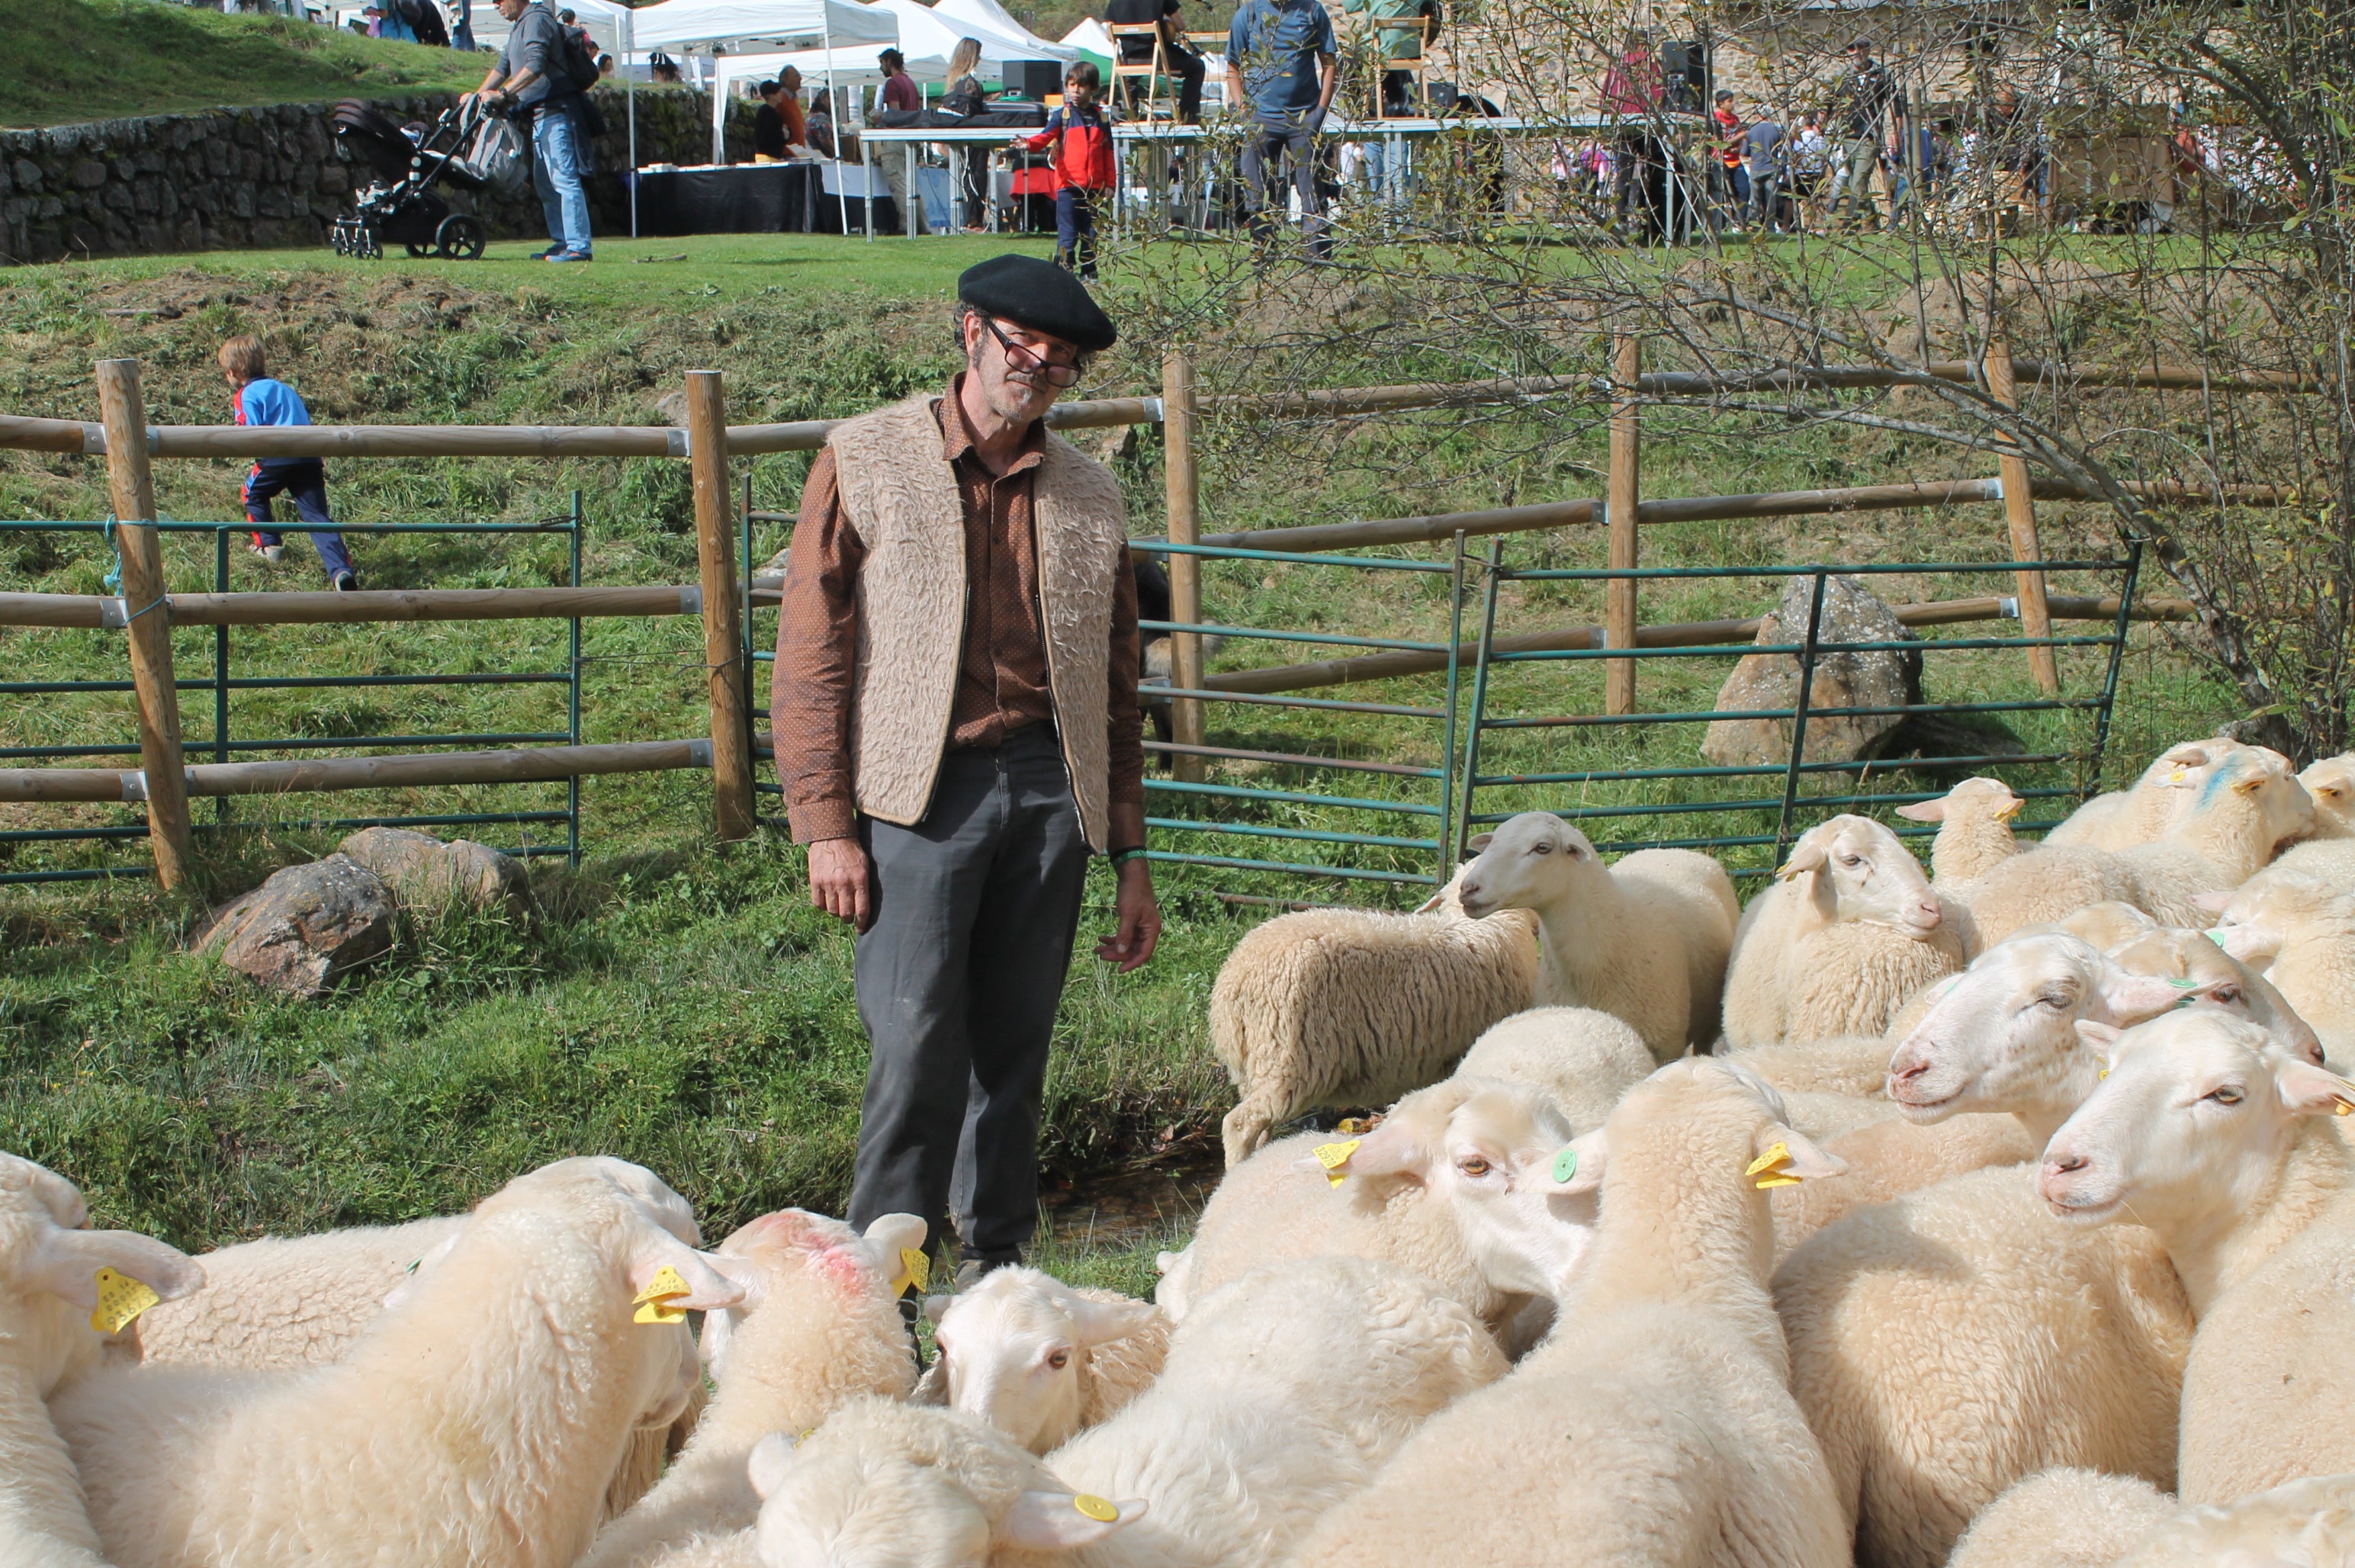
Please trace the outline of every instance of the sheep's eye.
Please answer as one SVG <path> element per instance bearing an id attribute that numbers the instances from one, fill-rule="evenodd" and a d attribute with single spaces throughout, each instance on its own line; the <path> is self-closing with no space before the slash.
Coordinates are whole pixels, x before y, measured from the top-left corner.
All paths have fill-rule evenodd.
<path id="1" fill-rule="evenodd" d="M 2244 1098 L 2243 1092 L 2236 1086 L 2225 1085 L 2212 1091 L 2204 1097 L 2228 1106 L 2240 1104 Z"/>
<path id="2" fill-rule="evenodd" d="M 1061 1370 L 1068 1366 L 1071 1354 L 1066 1349 L 1057 1349 L 1048 1356 L 1048 1365 L 1056 1370 Z"/>
<path id="3" fill-rule="evenodd" d="M 2243 998 L 2243 994 L 2240 988 L 2235 986 L 2226 986 L 2211 990 L 2208 994 L 2211 999 L 2220 1004 L 2230 1005 L 2239 1003 Z"/>
<path id="4" fill-rule="evenodd" d="M 1541 841 L 1532 844 L 1530 853 L 1540 855 L 1550 854 L 1554 847 L 1549 843 Z"/>
<path id="5" fill-rule="evenodd" d="M 2041 1005 L 2058 1010 L 2067 1008 L 2073 999 L 2068 992 L 2057 990 L 2045 992 L 2038 999 Z"/>
<path id="6" fill-rule="evenodd" d="M 1491 1163 L 1484 1157 L 1474 1156 L 1459 1162 L 1459 1169 L 1465 1175 L 1476 1178 L 1484 1177 L 1491 1171 Z"/>
<path id="7" fill-rule="evenodd" d="M 1861 858 L 1856 855 L 1844 853 L 1839 858 L 1839 863 L 1844 867 L 1852 869 L 1861 863 Z"/>

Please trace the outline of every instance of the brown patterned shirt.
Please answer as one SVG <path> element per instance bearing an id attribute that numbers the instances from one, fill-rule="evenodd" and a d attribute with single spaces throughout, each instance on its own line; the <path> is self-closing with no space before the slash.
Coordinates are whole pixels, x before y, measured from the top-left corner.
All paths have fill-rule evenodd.
<path id="1" fill-rule="evenodd" d="M 850 777 L 848 735 L 856 636 L 855 582 L 866 552 L 841 516 L 835 455 L 829 447 L 818 453 L 806 481 L 785 575 L 771 704 L 776 759 L 793 837 L 802 843 L 854 836 L 857 816 Z M 1033 511 L 1034 474 L 1043 455 L 1044 428 L 1034 422 L 1007 474 L 994 476 L 977 456 L 959 400 L 962 372 L 932 408 L 962 498 L 967 580 L 966 618 L 951 720 L 950 747 L 996 747 L 1011 731 L 1054 719 L 1039 612 Z M 1115 805 L 1143 803 L 1142 719 L 1135 694 L 1139 656 L 1135 577 L 1124 569 L 1116 584 L 1110 634 L 1109 802 Z"/>

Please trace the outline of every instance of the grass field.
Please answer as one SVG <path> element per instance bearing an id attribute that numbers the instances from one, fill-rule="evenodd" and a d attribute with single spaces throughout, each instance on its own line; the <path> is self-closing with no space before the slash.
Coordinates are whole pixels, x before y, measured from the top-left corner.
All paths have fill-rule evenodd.
<path id="1" fill-rule="evenodd" d="M 543 1158 L 593 1149 L 645 1160 L 693 1197 L 713 1232 L 788 1201 L 839 1211 L 865 1066 L 843 933 L 805 906 L 799 852 L 773 838 L 721 848 L 708 842 L 709 781 L 682 773 L 587 782 L 584 867 L 538 866 L 546 921 L 528 933 L 459 914 L 411 920 L 393 954 L 323 1007 L 272 999 L 181 947 L 197 910 L 138 882 L 0 891 L 0 1141 L 82 1181 L 101 1216 L 193 1244 L 449 1209 Z M 939 382 L 951 368 L 944 314 L 954 274 L 995 243 L 783 238 L 601 243 L 594 265 L 549 269 L 503 247 L 484 263 L 344 262 L 316 252 L 162 258 L 18 272 L 0 278 L 0 411 L 89 419 L 94 358 L 139 357 L 157 422 L 219 422 L 228 406 L 211 356 L 228 333 L 257 330 L 322 421 L 660 423 L 687 368 L 720 369 L 738 421 L 841 416 Z M 1215 895 L 1302 890 L 1231 872 L 1178 870 L 1163 879 L 1170 931 L 1153 966 L 1122 979 L 1081 954 L 1058 1028 L 1044 1159 L 1057 1185 L 1197 1157 L 1228 1104 L 1202 1021 L 1218 962 L 1253 919 Z M 1600 494 L 1602 432 L 1515 458 L 1541 409 L 1486 417 L 1441 412 L 1328 431 L 1213 421 L 1205 446 L 1206 527 L 1247 528 Z M 336 464 L 330 485 L 346 520 L 530 520 L 586 497 L 588 582 L 692 581 L 691 503 L 683 464 L 451 460 Z M 1698 427 L 1658 433 L 1646 452 L 1646 493 L 1668 496 L 1973 473 L 1948 452 L 1889 434 Z M 1647 529 L 1647 562 L 2004 560 L 1993 509 Z M 1224 624 L 1436 640 L 1447 635 L 1448 597 L 1430 577 L 1227 561 L 1207 571 L 1208 613 Z M 559 627 L 487 624 L 240 631 L 237 674 L 550 668 Z M 237 731 L 294 737 L 561 726 L 551 688 L 243 693 Z M 699 635 L 686 619 L 590 623 L 586 740 L 695 734 L 704 721 Z M 548 539 L 404 537 L 358 545 L 370 586 L 492 586 L 562 581 L 564 551 Z M 1218 713 L 1215 741 L 1259 749 L 1436 763 L 1436 726 L 1362 715 L 1235 707 Z M 2112 756 L 2131 760 L 2229 711 L 2158 633 L 2140 632 L 2129 659 Z M 335 838 L 245 800 L 204 841 L 203 894 L 216 902 Z M 103 465 L 75 456 L 0 456 L 0 517 L 33 519 L 104 517 Z M 1072 1274 L 1135 1289 L 1185 1221 L 1184 1204 L 1104 1246 L 1083 1208 L 1062 1211 L 1049 1253 Z M 0 747 L 128 740 L 128 697 L 100 692 L 20 701 L 0 717 Z M 1689 760 L 1698 731 L 1566 731 L 1514 741 L 1517 771 Z M 93 537 L 0 530 L 0 588 L 96 592 L 107 560 Z M 108 634 L 0 633 L 16 679 L 120 677 L 120 640 Z M 1646 590 L 1647 621 L 1753 613 L 1780 590 L 1767 579 L 1666 583 Z M 165 517 L 211 520 L 230 512 L 239 464 L 165 462 L 156 475 Z M 1597 584 L 1515 584 L 1499 608 L 1499 633 L 1596 618 Z M 2017 654 L 1933 654 L 1932 694 L 1985 698 L 2025 689 Z M 334 799 L 331 809 L 512 810 L 549 803 L 560 785 Z M 1499 682 L 1499 703 L 1563 712 L 1592 703 L 1600 672 L 1545 665 Z M 1159 531 L 1159 449 L 1150 434 L 1112 452 L 1140 536 Z M 1725 666 L 1714 658 L 1646 667 L 1646 705 L 1705 709 Z M 1139 341 L 1105 358 L 1091 393 L 1149 391 L 1160 345 Z M 1521 564 L 1601 565 L 1592 529 L 1515 541 Z M 749 465 L 758 505 L 791 511 L 806 461 L 788 454 Z M 2108 549 L 2098 517 L 2053 507 L 2045 522 L 2053 552 Z M 135 859 L 139 848 L 14 847 L 5 869 Z M 309 586 L 307 546 L 274 571 L 237 551 L 235 588 Z M 1891 600 L 2010 590 L 1986 573 L 1940 586 L 1908 577 L 1875 585 Z M 1336 649 L 1230 639 L 1222 667 L 1329 656 Z M 1239 763 L 1221 781 L 1331 791 L 1332 775 Z M 0 806 L 5 827 L 138 820 L 117 807 L 42 815 Z M 209 547 L 171 545 L 175 582 L 210 582 Z M 1264 828 L 1307 825 L 1305 805 L 1221 806 Z M 208 667 L 210 633 L 183 629 L 175 645 L 186 674 Z M 1379 800 L 1429 787 L 1350 774 L 1346 792 Z M 1109 879 L 1092 881 L 1082 942 L 1108 923 Z M 1264 857 L 1274 840 L 1161 836 Z M 1368 850 L 1362 863 L 1429 870 L 1429 855 Z M 1437 680 L 1384 688 L 1383 701 L 1436 701 Z M 1506 796 L 1512 804 L 1579 805 L 1578 790 Z M 1351 367 L 1340 381 L 1404 379 L 1406 368 Z M 1398 836 L 1397 818 L 1367 811 L 1352 826 Z M 2060 720 L 2019 722 L 2031 745 L 2054 737 Z M 190 745 L 208 736 L 208 706 L 190 701 Z M 775 525 L 756 539 L 756 560 L 785 542 Z M 2097 673 L 2073 660 L 2073 691 Z"/>
<path id="2" fill-rule="evenodd" d="M 481 59 L 412 44 L 378 40 L 284 17 L 244 16 L 139 0 L 0 0 L 0 126 L 22 128 L 205 109 L 469 89 L 482 79 Z"/>

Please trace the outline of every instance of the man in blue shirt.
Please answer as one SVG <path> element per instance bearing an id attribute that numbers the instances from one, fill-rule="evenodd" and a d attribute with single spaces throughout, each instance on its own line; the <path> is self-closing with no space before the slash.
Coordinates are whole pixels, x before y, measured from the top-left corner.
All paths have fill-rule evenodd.
<path id="1" fill-rule="evenodd" d="M 1241 175 L 1253 240 L 1263 247 L 1273 237 L 1278 220 L 1269 209 L 1283 210 L 1282 180 L 1288 174 L 1300 202 L 1305 237 L 1311 259 L 1323 260 L 1330 251 L 1313 144 L 1334 95 L 1337 80 L 1336 39 L 1331 18 L 1319 0 L 1246 0 L 1233 18 L 1225 59 L 1232 99 L 1248 106 L 1252 133 L 1241 155 Z"/>

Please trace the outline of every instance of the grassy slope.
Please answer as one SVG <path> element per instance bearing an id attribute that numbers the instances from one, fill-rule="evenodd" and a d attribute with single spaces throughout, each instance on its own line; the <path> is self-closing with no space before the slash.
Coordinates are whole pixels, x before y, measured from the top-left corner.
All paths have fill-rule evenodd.
<path id="1" fill-rule="evenodd" d="M 682 774 L 590 781 L 584 871 L 540 870 L 550 923 L 533 939 L 460 918 L 415 922 L 390 958 L 329 1008 L 273 1001 L 176 948 L 188 916 L 141 886 L 0 893 L 0 1146 L 53 1161 L 90 1187 L 102 1214 L 192 1243 L 444 1209 L 553 1154 L 602 1148 L 646 1160 L 695 1197 L 715 1230 L 779 1203 L 840 1204 L 863 1066 L 842 934 L 805 909 L 797 852 L 770 842 L 716 851 L 701 839 L 709 787 Z M 995 246 L 957 241 L 864 244 L 794 238 L 602 243 L 597 265 L 342 263 L 311 253 L 123 261 L 13 274 L 0 283 L 0 409 L 88 418 L 92 358 L 137 354 L 157 421 L 213 421 L 223 407 L 211 352 L 226 333 L 258 329 L 323 420 L 660 422 L 655 404 L 688 368 L 719 368 L 739 420 L 845 414 L 935 381 L 946 369 L 941 311 L 955 271 Z M 1094 1172 L 1209 1134 L 1225 1102 L 1201 1020 L 1216 965 L 1246 922 L 1210 895 L 1248 880 L 1201 872 L 1167 879 L 1171 925 L 1163 958 L 1140 976 L 1115 980 L 1082 955 L 1061 1018 L 1049 1105 L 1050 1169 Z M 1444 414 L 1369 424 L 1330 453 L 1308 434 L 1214 424 L 1205 464 L 1208 527 L 1250 527 L 1598 493 L 1601 437 L 1521 461 L 1515 421 Z M 681 464 L 466 461 L 337 464 L 331 483 L 346 519 L 534 517 L 559 511 L 573 487 L 588 496 L 590 582 L 691 581 L 694 549 Z M 1646 453 L 1650 493 L 1694 494 L 1946 474 L 1956 459 L 1889 437 L 1720 431 L 1658 434 Z M 1648 529 L 1647 560 L 2001 558 L 1999 526 L 1978 514 Z M 557 634 L 528 624 L 240 632 L 239 673 L 546 667 Z M 1235 561 L 1208 571 L 1210 613 L 1227 623 L 1444 636 L 1444 601 L 1428 579 L 1338 584 L 1316 568 Z M 591 623 L 589 740 L 694 733 L 703 720 L 696 627 L 685 620 Z M 343 734 L 554 723 L 541 698 L 378 690 L 240 696 L 240 734 Z M 361 541 L 363 569 L 377 584 L 468 586 L 556 581 L 562 556 L 543 541 Z M 1215 738 L 1231 744 L 1437 760 L 1428 725 L 1243 708 L 1220 713 Z M 2211 720 L 2211 696 L 2147 639 L 2131 661 L 2115 754 L 2130 757 Z M 0 516 L 103 516 L 102 468 L 79 458 L 0 458 Z M 256 829 L 207 839 L 215 898 L 331 841 L 245 801 L 230 819 Z M 91 541 L 0 536 L 0 587 L 94 592 L 103 564 Z M 130 732 L 122 698 L 25 701 L 0 726 L 0 745 Z M 92 633 L 10 633 L 10 665 L 37 675 L 115 676 L 120 645 Z M 218 518 L 232 500 L 235 464 L 160 464 L 165 515 Z M 1741 614 L 1774 594 L 1772 581 L 1648 589 L 1648 619 Z M 1694 737 L 1588 741 L 1554 731 L 1517 752 L 1547 767 L 1625 752 L 1686 761 Z M 1592 618 L 1591 585 L 1530 585 L 1508 594 L 1500 631 Z M 1934 660 L 1934 690 L 2012 691 L 2019 676 L 1999 656 Z M 1646 704 L 1705 700 L 1721 665 L 1647 667 Z M 1142 533 L 1156 526 L 1159 467 L 1150 441 L 1119 462 Z M 787 455 L 751 465 L 759 503 L 790 509 L 805 462 Z M 1071 1265 L 1134 1288 L 1150 1246 L 1090 1261 L 1062 1238 Z M 1519 700 L 1571 708 L 1593 677 L 1522 676 Z M 1591 532 L 1515 546 L 1564 565 L 1601 563 Z M 1135 389 L 1158 349 L 1145 342 L 1104 362 L 1105 389 Z M 267 571 L 240 554 L 235 586 L 303 586 L 307 565 Z M 1319 656 L 1316 649 L 1235 642 L 1230 666 Z M 469 809 L 546 804 L 552 790 L 463 793 Z M 1330 778 L 1245 766 L 1231 779 L 1330 790 Z M 2047 520 L 2055 549 L 2080 544 L 2092 523 L 2058 507 Z M 182 632 L 178 656 L 201 674 L 208 634 Z M 1345 366 L 1335 380 L 1401 379 L 1408 368 Z M 1327 464 L 1318 485 L 1268 482 L 1308 462 Z M 179 549 L 176 580 L 209 575 L 201 551 Z M 339 797 L 336 810 L 453 803 Z M 1278 805 L 1248 813 L 1274 827 L 1304 820 Z M 1101 880 L 1082 931 L 1106 923 Z M 1234 839 L 1222 851 L 1265 854 L 1284 845 Z M 200 744 L 209 712 L 195 702 L 187 729 Z"/>
<path id="2" fill-rule="evenodd" d="M 145 0 L 0 0 L 0 125 L 20 128 L 228 106 L 258 105 L 469 88 L 481 79 L 481 60 L 452 51 L 367 37 L 285 18 L 231 16 Z"/>

